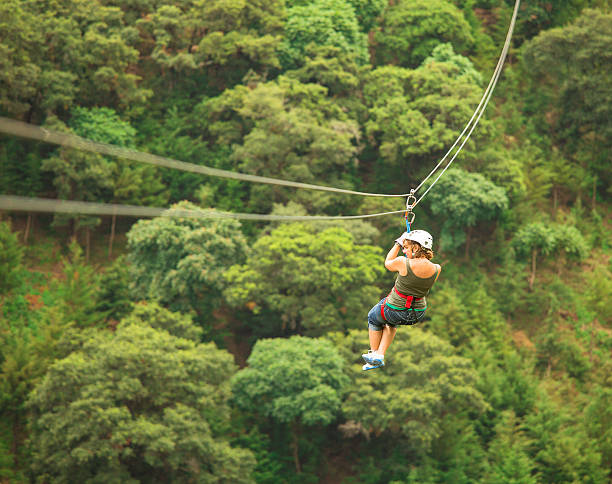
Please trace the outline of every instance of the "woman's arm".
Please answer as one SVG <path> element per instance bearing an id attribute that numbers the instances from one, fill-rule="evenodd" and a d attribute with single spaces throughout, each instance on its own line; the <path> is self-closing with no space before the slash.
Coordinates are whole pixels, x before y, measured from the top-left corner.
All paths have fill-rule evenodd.
<path id="1" fill-rule="evenodd" d="M 400 247 L 398 244 L 394 244 L 387 254 L 385 261 L 385 268 L 390 271 L 400 272 L 404 269 L 406 264 L 405 257 L 402 256 L 398 257 Z"/>

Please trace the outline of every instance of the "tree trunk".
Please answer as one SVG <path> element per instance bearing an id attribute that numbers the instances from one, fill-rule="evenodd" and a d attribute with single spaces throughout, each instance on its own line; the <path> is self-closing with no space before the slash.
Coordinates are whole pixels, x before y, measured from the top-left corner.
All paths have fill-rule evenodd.
<path id="1" fill-rule="evenodd" d="M 90 252 L 90 232 L 91 234 L 90 228 L 86 228 L 86 260 L 87 264 L 89 262 Z"/>
<path id="2" fill-rule="evenodd" d="M 299 457 L 299 433 L 297 425 L 293 425 L 292 434 L 293 434 L 292 445 L 293 456 L 297 474 L 301 474 L 301 465 Z"/>
<path id="3" fill-rule="evenodd" d="M 25 231 L 24 236 L 24 244 L 27 244 L 32 223 L 32 214 L 30 213 L 28 213 Z"/>
<path id="4" fill-rule="evenodd" d="M 529 291 L 533 290 L 533 286 L 535 281 L 536 273 L 536 263 L 537 249 L 533 248 L 532 251 L 531 273 L 529 280 Z"/>
<path id="5" fill-rule="evenodd" d="M 556 220 L 556 216 L 558 200 L 557 187 L 555 186 L 552 191 L 553 197 L 552 220 Z"/>
<path id="6" fill-rule="evenodd" d="M 596 208 L 596 196 L 597 182 L 597 178 L 596 175 L 593 179 L 592 192 L 592 210 L 595 210 Z"/>
<path id="7" fill-rule="evenodd" d="M 113 214 L 112 219 L 111 226 L 111 230 L 109 242 L 108 255 L 109 260 L 112 256 L 113 244 L 115 235 L 116 225 L 116 214 Z"/>

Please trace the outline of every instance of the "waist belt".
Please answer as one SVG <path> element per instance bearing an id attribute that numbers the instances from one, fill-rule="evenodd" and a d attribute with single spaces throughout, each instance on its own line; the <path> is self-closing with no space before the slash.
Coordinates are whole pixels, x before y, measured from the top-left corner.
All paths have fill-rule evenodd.
<path id="1" fill-rule="evenodd" d="M 405 308 L 411 308 L 413 301 L 419 300 L 423 298 L 411 296 L 403 294 L 398 291 L 394 285 L 393 290 L 397 295 L 406 300 L 405 304 Z"/>
<path id="2" fill-rule="evenodd" d="M 410 309 L 412 305 L 413 301 L 419 300 L 423 298 L 419 297 L 416 297 L 403 294 L 398 291 L 394 285 L 393 290 L 397 295 L 406 300 L 405 307 L 405 308 Z M 388 296 L 387 296 L 381 305 L 381 315 L 383 320 L 386 321 L 386 318 L 384 314 L 384 308 L 386 304 Z"/>

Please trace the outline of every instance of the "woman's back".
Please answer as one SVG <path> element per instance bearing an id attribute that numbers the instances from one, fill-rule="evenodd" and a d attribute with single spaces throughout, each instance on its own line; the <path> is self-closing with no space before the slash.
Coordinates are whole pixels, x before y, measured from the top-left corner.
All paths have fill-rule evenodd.
<path id="1" fill-rule="evenodd" d="M 392 307 L 401 308 L 405 307 L 406 303 L 406 299 L 399 296 L 412 296 L 419 299 L 412 300 L 412 309 L 422 309 L 426 308 L 426 302 L 425 298 L 436 280 L 439 270 L 439 266 L 425 259 L 410 259 L 406 258 L 406 266 L 405 275 L 401 274 L 405 271 L 401 271 L 397 276 L 394 287 L 387 299 L 387 303 Z"/>

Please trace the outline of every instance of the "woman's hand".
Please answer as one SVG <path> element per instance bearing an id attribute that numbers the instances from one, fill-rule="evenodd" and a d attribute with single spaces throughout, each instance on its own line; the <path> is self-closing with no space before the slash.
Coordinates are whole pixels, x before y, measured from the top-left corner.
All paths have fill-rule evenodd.
<path id="1" fill-rule="evenodd" d="M 399 245 L 401 249 L 402 247 L 403 249 L 403 244 L 406 239 L 408 236 L 408 232 L 404 232 L 400 237 L 395 240 L 395 244 Z"/>

